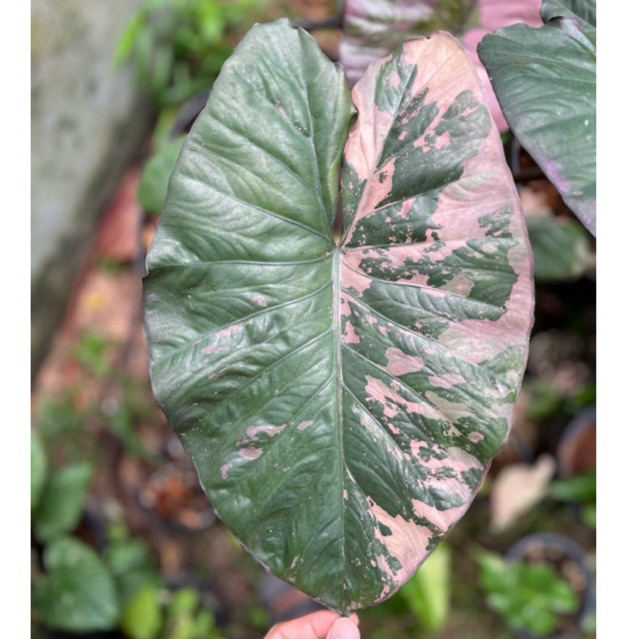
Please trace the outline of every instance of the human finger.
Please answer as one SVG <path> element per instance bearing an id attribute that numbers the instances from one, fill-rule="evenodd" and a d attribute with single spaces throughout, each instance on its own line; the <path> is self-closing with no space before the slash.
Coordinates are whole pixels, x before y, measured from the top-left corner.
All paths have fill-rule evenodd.
<path id="1" fill-rule="evenodd" d="M 339 617 L 332 625 L 327 636 L 327 639 L 360 639 L 360 634 L 357 623 L 351 618 Z"/>
<path id="2" fill-rule="evenodd" d="M 338 634 L 333 636 L 333 639 L 339 639 L 344 631 L 351 633 L 345 635 L 344 639 L 359 638 L 359 632 L 357 628 L 359 621 L 357 615 L 352 615 L 349 619 L 341 618 L 339 614 L 331 611 L 318 611 L 293 620 L 276 624 L 267 634 L 265 639 L 326 639 L 335 624 L 342 619 L 348 623 L 345 631 L 343 623 L 338 624 L 336 630 Z M 353 635 L 349 628 L 355 628 L 357 635 Z"/>

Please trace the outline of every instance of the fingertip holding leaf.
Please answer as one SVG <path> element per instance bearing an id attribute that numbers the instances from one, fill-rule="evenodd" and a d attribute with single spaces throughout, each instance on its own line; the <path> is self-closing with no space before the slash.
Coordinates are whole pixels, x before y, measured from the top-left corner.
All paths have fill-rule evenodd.
<path id="1" fill-rule="evenodd" d="M 339 617 L 332 626 L 326 639 L 360 639 L 360 633 L 356 624 L 351 619 L 343 617 Z"/>
<path id="2" fill-rule="evenodd" d="M 492 460 L 507 436 L 525 362 L 532 319 L 532 263 L 524 220 L 497 132 L 483 101 L 477 78 L 461 46 L 447 33 L 412 41 L 369 68 L 350 98 L 342 69 L 330 62 L 307 34 L 282 20 L 254 27 L 223 68 L 206 107 L 187 138 L 171 181 L 159 229 L 147 260 L 145 307 L 153 386 L 157 399 L 195 461 L 204 487 L 219 514 L 253 556 L 271 571 L 343 615 L 391 596 L 410 577 L 469 506 Z M 340 181 L 345 228 L 338 247 L 332 239 Z M 349 132 L 355 102 L 358 117 Z"/>

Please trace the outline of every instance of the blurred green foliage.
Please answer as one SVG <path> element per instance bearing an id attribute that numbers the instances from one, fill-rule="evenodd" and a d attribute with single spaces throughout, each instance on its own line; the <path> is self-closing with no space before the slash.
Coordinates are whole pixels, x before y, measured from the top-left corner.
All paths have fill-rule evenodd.
<path id="1" fill-rule="evenodd" d="M 100 552 L 78 537 L 71 536 L 80 528 L 94 468 L 88 461 L 72 462 L 55 469 L 47 452 L 49 438 L 36 431 L 31 432 L 31 485 L 32 531 L 36 544 L 32 558 L 32 611 L 35 624 L 59 631 L 78 633 L 121 629 L 129 639 L 222 639 L 215 625 L 214 613 L 201 603 L 199 592 L 192 588 L 172 589 L 162 576 L 145 541 L 131 536 L 122 520 L 109 523 L 106 545 Z"/>
<path id="2" fill-rule="evenodd" d="M 157 637 L 162 627 L 162 608 L 157 588 L 151 585 L 145 585 L 140 588 L 128 604 L 124 609 L 122 615 L 122 628 L 131 639 L 153 639 Z"/>
<path id="3" fill-rule="evenodd" d="M 130 639 L 222 639 L 216 628 L 214 613 L 202 605 L 198 591 L 192 588 L 171 589 L 154 563 L 148 546 L 143 540 L 131 538 L 123 523 L 117 522 L 110 526 L 107 545 L 101 553 L 80 539 L 70 536 L 80 523 L 92 470 L 88 463 L 74 464 L 46 474 L 48 462 L 39 434 L 32 435 L 32 456 L 35 461 L 32 483 L 33 533 L 42 545 L 42 566 L 34 566 L 32 608 L 35 622 L 51 629 L 75 633 L 121 629 Z"/>
<path id="4" fill-rule="evenodd" d="M 38 578 L 34 586 L 33 603 L 37 615 L 48 627 L 71 632 L 82 632 L 112 629 L 117 623 L 119 612 L 114 580 L 99 556 L 91 547 L 77 539 L 70 537 L 58 538 L 44 549 L 43 561 L 46 572 Z"/>
<path id="5" fill-rule="evenodd" d="M 548 380 L 537 377 L 531 376 L 524 380 L 524 387 L 528 393 L 529 399 L 526 409 L 526 418 L 531 421 L 540 423 L 551 418 L 555 418 L 566 421 L 575 416 L 582 410 L 596 403 L 596 385 L 589 381 L 576 388 L 573 394 L 567 395 L 555 386 Z"/>
<path id="6" fill-rule="evenodd" d="M 558 479 L 552 482 L 549 487 L 549 493 L 552 498 L 561 501 L 588 503 L 594 502 L 596 498 L 596 473 L 586 473 L 563 479 Z"/>
<path id="7" fill-rule="evenodd" d="M 170 594 L 160 586 L 146 585 L 140 588 L 125 608 L 122 615 L 121 628 L 130 639 L 220 639 L 221 635 L 215 627 L 215 620 L 213 614 L 201 606 L 199 593 L 196 589 L 187 587 L 179 589 Z"/>
<path id="8" fill-rule="evenodd" d="M 155 214 L 161 214 L 168 187 L 169 179 L 173 171 L 186 136 L 182 135 L 161 146 L 145 165 L 137 194 L 138 201 L 146 211 Z"/>
<path id="9" fill-rule="evenodd" d="M 215 620 L 209 611 L 200 608 L 200 596 L 197 590 L 190 588 L 183 588 L 176 591 L 166 610 L 166 632 L 164 636 L 167 639 L 217 639 L 221 636 L 214 630 Z"/>
<path id="10" fill-rule="evenodd" d="M 596 472 L 590 472 L 563 479 L 558 479 L 552 482 L 549 487 L 549 495 L 557 501 L 572 503 L 577 503 L 580 507 L 579 512 L 584 523 L 591 528 L 596 529 Z"/>
<path id="11" fill-rule="evenodd" d="M 448 545 L 441 544 L 408 582 L 400 590 L 401 595 L 407 602 L 412 612 L 420 622 L 424 631 L 427 635 L 435 633 L 442 629 L 448 617 L 451 593 L 451 551 Z"/>
<path id="12" fill-rule="evenodd" d="M 89 370 L 101 377 L 105 377 L 109 372 L 111 368 L 107 358 L 107 353 L 111 344 L 109 340 L 99 333 L 94 331 L 88 331 L 81 339 L 74 343 L 71 351 L 73 358 Z"/>
<path id="13" fill-rule="evenodd" d="M 137 77 L 140 84 L 150 90 L 157 104 L 161 106 L 183 102 L 200 92 L 209 90 L 217 73 L 231 53 L 238 37 L 253 23 L 264 5 L 264 0 L 148 0 L 130 23 L 119 41 L 115 54 L 115 65 L 120 65 L 130 58 L 134 60 Z"/>
<path id="14" fill-rule="evenodd" d="M 114 522 L 109 526 L 108 543 L 103 552 L 103 558 L 115 580 L 121 609 L 125 609 L 135 597 L 138 592 L 146 588 L 155 588 L 162 584 L 162 579 L 154 562 L 148 545 L 143 539 L 131 537 L 127 528 L 122 522 Z"/>
<path id="15" fill-rule="evenodd" d="M 480 583 L 487 596 L 486 603 L 494 611 L 501 615 L 509 626 L 514 630 L 524 630 L 541 637 L 549 636 L 559 627 L 560 615 L 575 614 L 579 606 L 578 597 L 570 586 L 550 564 L 540 563 L 527 563 L 523 561 L 508 561 L 497 555 L 487 552 L 481 552 L 478 557 L 481 572 Z"/>
<path id="16" fill-rule="evenodd" d="M 35 431 L 31 431 L 31 438 L 30 466 L 31 498 L 31 510 L 32 514 L 38 504 L 46 481 L 48 466 L 46 455 L 40 436 Z"/>
<path id="17" fill-rule="evenodd" d="M 578 221 L 556 216 L 551 213 L 540 213 L 526 216 L 529 237 L 534 256 L 535 280 L 540 281 L 558 281 L 573 280 L 581 276 L 594 267 L 595 259 L 594 253 L 591 248 L 591 236 Z"/>
<path id="18" fill-rule="evenodd" d="M 83 462 L 71 465 L 51 473 L 45 483 L 38 504 L 35 508 L 32 518 L 34 533 L 37 539 L 44 544 L 75 530 L 82 516 L 82 512 L 93 471 L 89 464 Z"/>
<path id="19" fill-rule="evenodd" d="M 55 399 L 47 399 L 42 402 L 37 412 L 38 430 L 41 436 L 41 441 L 44 442 L 49 439 L 58 439 L 65 442 L 65 452 L 73 452 L 76 437 L 80 437 L 85 423 L 85 417 L 74 404 L 73 389 L 67 388 L 62 396 Z"/>

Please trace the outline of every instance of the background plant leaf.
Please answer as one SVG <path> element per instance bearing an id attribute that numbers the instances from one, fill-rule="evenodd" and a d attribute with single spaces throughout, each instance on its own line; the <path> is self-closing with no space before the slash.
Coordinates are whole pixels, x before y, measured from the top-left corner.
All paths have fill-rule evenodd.
<path id="1" fill-rule="evenodd" d="M 554 480 L 550 486 L 549 494 L 553 498 L 560 501 L 575 502 L 586 504 L 594 502 L 596 498 L 596 474 L 594 473 L 586 473 L 567 478 Z"/>
<path id="2" fill-rule="evenodd" d="M 514 134 L 560 192 L 565 201 L 591 233 L 595 235 L 596 177 L 595 138 L 596 124 L 596 30 L 593 24 L 579 17 L 576 11 L 594 21 L 595 2 L 562 2 L 555 0 L 542 4 L 542 16 L 546 24 L 538 29 L 517 25 L 501 29 L 483 39 L 478 48 L 479 57 L 486 67 L 505 116 Z"/>
<path id="3" fill-rule="evenodd" d="M 529 236 L 534 255 L 535 271 L 535 278 L 540 281 L 558 281 L 576 279 L 594 267 L 595 257 L 591 248 L 589 235 L 578 221 L 547 214 L 532 214 L 526 216 Z"/>
<path id="4" fill-rule="evenodd" d="M 104 561 L 115 580 L 119 601 L 122 608 L 126 608 L 135 596 L 144 588 L 159 589 L 159 575 L 151 560 L 148 545 L 140 539 L 128 538 L 113 540 L 104 551 Z"/>
<path id="5" fill-rule="evenodd" d="M 151 213 L 160 214 L 167 194 L 169 179 L 174 168 L 186 136 L 181 135 L 165 144 L 154 153 L 145 166 L 136 197 L 145 210 Z"/>
<path id="6" fill-rule="evenodd" d="M 163 613 L 160 601 L 161 595 L 159 589 L 150 584 L 141 587 L 124 609 L 121 618 L 121 626 L 129 639 L 156 639 L 163 625 Z"/>
<path id="7" fill-rule="evenodd" d="M 79 523 L 92 475 L 92 469 L 89 464 L 83 462 L 64 468 L 53 473 L 49 478 L 43 489 L 39 503 L 33 515 L 34 532 L 39 541 L 45 543 L 59 536 L 72 531 Z"/>
<path id="8" fill-rule="evenodd" d="M 46 481 L 48 466 L 47 457 L 40 437 L 36 431 L 31 431 L 31 438 L 30 469 L 31 493 L 31 511 L 33 511 L 37 506 Z"/>
<path id="9" fill-rule="evenodd" d="M 550 636 L 559 626 L 559 614 L 574 614 L 579 606 L 578 597 L 567 582 L 552 565 L 544 563 L 527 563 L 523 561 L 506 561 L 493 553 L 482 552 L 478 558 L 480 566 L 482 587 L 487 594 L 487 603 L 490 608 L 502 615 L 511 628 L 530 632 L 534 635 L 542 637 Z"/>
<path id="10" fill-rule="evenodd" d="M 119 613 L 116 592 L 112 577 L 95 551 L 77 539 L 64 537 L 53 541 L 44 551 L 44 563 L 47 573 L 39 578 L 34 587 L 33 598 L 34 606 L 44 623 L 49 627 L 70 632 L 84 632 L 113 629 L 117 621 Z"/>
<path id="11" fill-rule="evenodd" d="M 412 611 L 416 615 L 426 632 L 435 633 L 442 629 L 447 619 L 450 604 L 451 588 L 451 548 L 444 543 L 439 545 L 428 561 L 419 568 L 415 574 L 402 588 L 400 592 L 407 601 Z"/>
<path id="12" fill-rule="evenodd" d="M 532 317 L 532 264 L 523 216 L 498 134 L 482 101 L 481 89 L 462 46 L 446 33 L 406 44 L 391 57 L 371 66 L 353 93 L 359 116 L 344 148 L 352 107 L 342 70 L 327 59 L 306 33 L 282 21 L 253 28 L 223 69 L 206 108 L 192 128 L 170 182 L 166 205 L 147 263 L 145 303 L 154 393 L 197 465 L 203 485 L 221 517 L 256 558 L 277 575 L 342 613 L 370 605 L 392 595 L 414 572 L 466 509 L 507 433 L 525 362 Z M 337 209 L 338 173 L 344 149 L 342 180 L 344 234 L 338 247 L 332 239 Z"/>
<path id="13" fill-rule="evenodd" d="M 573 17 L 584 21 L 596 29 L 596 4 L 595 0 L 545 0 L 541 11 L 544 22 L 547 22 L 556 17 Z"/>

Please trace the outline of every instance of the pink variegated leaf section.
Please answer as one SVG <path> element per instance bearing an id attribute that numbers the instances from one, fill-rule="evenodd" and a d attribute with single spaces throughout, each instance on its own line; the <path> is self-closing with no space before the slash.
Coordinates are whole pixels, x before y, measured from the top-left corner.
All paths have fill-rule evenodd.
<path id="1" fill-rule="evenodd" d="M 405 471 L 406 485 L 391 496 L 392 485 L 366 493 L 369 509 L 361 518 L 379 533 L 370 542 L 377 552 L 376 565 L 382 568 L 380 600 L 393 593 L 409 578 L 469 506 L 489 466 L 506 439 L 525 364 L 533 309 L 532 259 L 519 199 L 504 158 L 499 134 L 486 107 L 479 81 L 462 46 L 448 34 L 438 33 L 429 38 L 407 42 L 397 53 L 370 66 L 352 93 L 359 116 L 346 145 L 342 185 L 345 222 L 340 276 L 344 374 L 343 410 L 346 430 L 351 420 L 387 455 L 350 463 L 354 487 L 373 487 L 389 462 Z"/>

